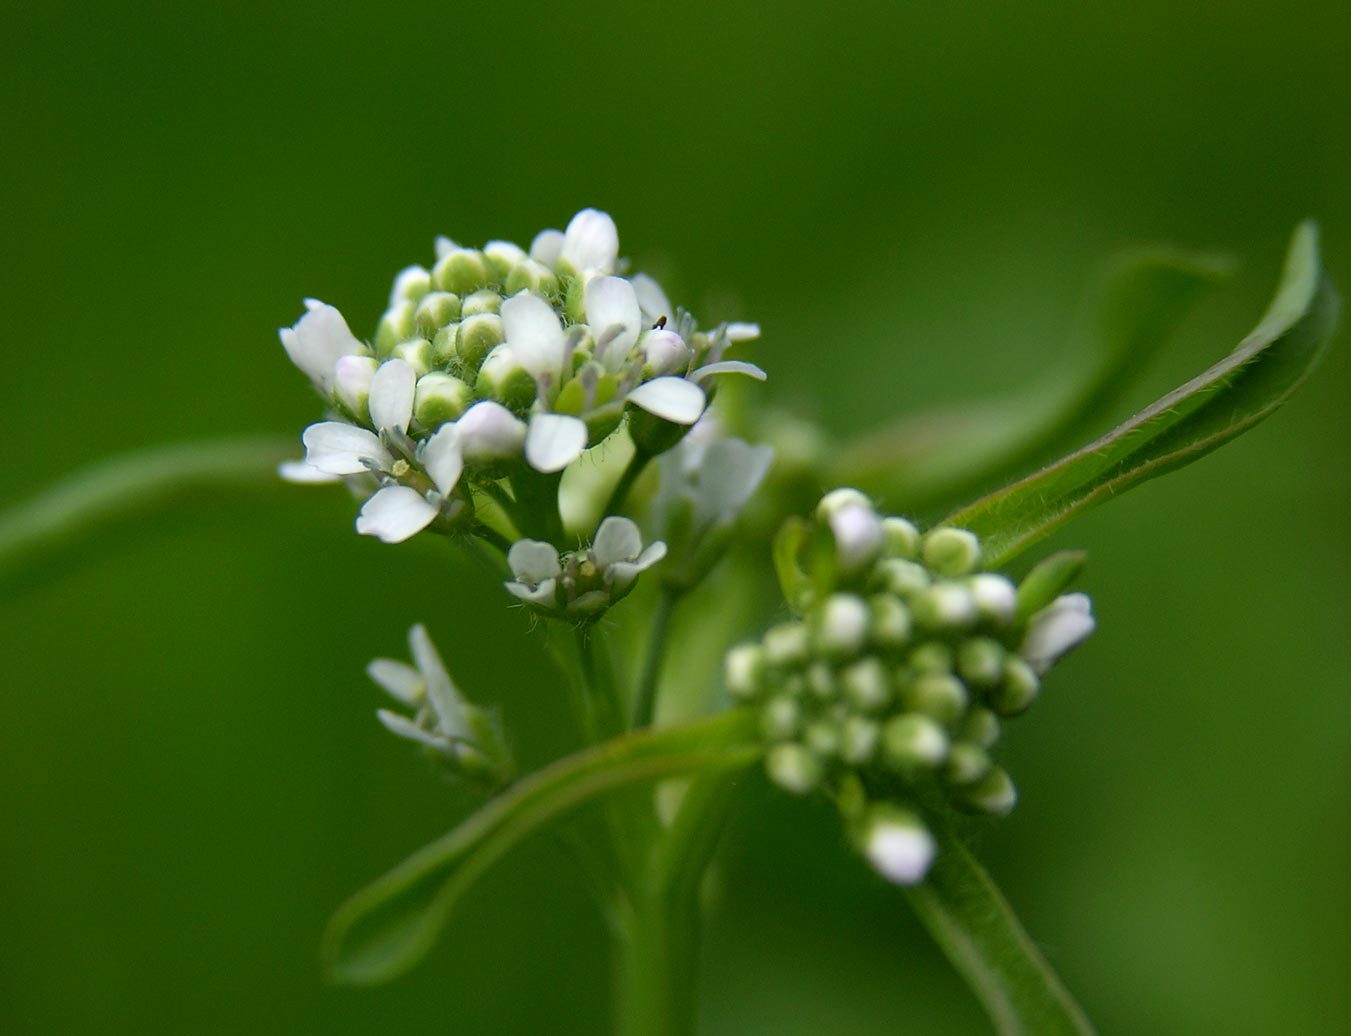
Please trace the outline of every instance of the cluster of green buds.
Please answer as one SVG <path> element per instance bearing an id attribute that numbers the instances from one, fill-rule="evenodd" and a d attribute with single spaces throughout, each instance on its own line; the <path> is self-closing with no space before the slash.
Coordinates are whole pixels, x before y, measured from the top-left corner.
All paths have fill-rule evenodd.
<path id="1" fill-rule="evenodd" d="M 686 311 L 673 309 L 657 282 L 644 274 L 622 275 L 617 229 L 608 214 L 589 209 L 576 214 L 565 231 L 543 230 L 527 250 L 499 240 L 477 250 L 438 238 L 434 265 L 407 267 L 395 279 L 389 305 L 370 343 L 355 338 L 338 309 L 312 299 L 296 326 L 280 330 L 281 341 L 292 361 L 309 377 L 331 408 L 329 419 L 305 429 L 306 460 L 283 466 L 285 477 L 308 482 L 344 479 L 367 498 L 356 528 L 387 542 L 398 542 L 433 524 L 446 531 L 468 527 L 475 518 L 475 492 L 524 472 L 554 475 L 612 435 L 626 421 L 636 449 L 653 457 L 674 445 L 705 411 L 717 376 L 736 373 L 763 379 L 760 368 L 725 354 L 759 334 L 753 324 L 725 323 L 705 332 Z"/>
<path id="2" fill-rule="evenodd" d="M 423 625 L 412 626 L 408 639 L 413 665 L 387 658 L 374 659 L 366 669 L 370 678 L 410 712 L 377 709 L 377 718 L 390 732 L 421 747 L 440 766 L 452 776 L 488 789 L 509 783 L 513 773 L 513 764 L 495 715 L 467 701 L 453 683 L 441 657 Z"/>
<path id="3" fill-rule="evenodd" d="M 759 642 L 735 646 L 726 657 L 725 678 L 730 694 L 758 710 L 768 747 L 765 764 L 773 782 L 795 794 L 824 789 L 837 797 L 861 849 L 877 870 L 898 884 L 921 881 L 933 857 L 934 843 L 922 819 L 922 804 L 937 797 L 965 810 L 1002 816 L 1011 810 L 1017 797 L 1009 775 L 990 758 L 1004 719 L 1023 713 L 1038 695 L 1041 677 L 1056 660 L 1087 637 L 1094 625 L 1087 596 L 1061 593 L 1082 567 L 1083 555 L 1066 553 L 1046 559 L 1018 587 L 1002 575 L 982 571 L 979 539 L 966 530 L 941 526 L 923 534 L 904 518 L 881 516 L 862 493 L 846 488 L 829 493 L 818 506 L 814 523 L 790 520 L 776 541 L 775 560 L 793 618 L 769 629 Z"/>

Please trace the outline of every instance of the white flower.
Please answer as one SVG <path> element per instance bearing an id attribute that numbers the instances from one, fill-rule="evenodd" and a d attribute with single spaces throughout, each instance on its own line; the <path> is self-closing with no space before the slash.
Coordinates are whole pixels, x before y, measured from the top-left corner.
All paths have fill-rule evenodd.
<path id="1" fill-rule="evenodd" d="M 543 614 L 576 620 L 592 619 L 619 600 L 631 589 L 639 574 L 657 564 L 666 554 L 666 545 L 658 540 L 644 548 L 638 526 L 628 518 L 610 515 L 601 523 L 591 547 L 562 555 L 549 543 L 533 540 L 521 540 L 512 545 L 506 558 L 515 578 L 505 584 L 507 591 Z"/>
<path id="2" fill-rule="evenodd" d="M 591 553 L 593 561 L 604 572 L 607 583 L 621 590 L 627 589 L 641 572 L 646 571 L 665 557 L 666 545 L 659 540 L 644 548 L 638 526 L 630 519 L 620 516 L 609 516 L 601 524 L 597 531 Z"/>
<path id="3" fill-rule="evenodd" d="M 595 359 L 612 373 L 618 372 L 625 364 L 642 328 L 642 316 L 634 286 L 623 278 L 611 276 L 598 276 L 589 281 L 585 289 L 585 310 L 587 322 L 595 340 Z"/>
<path id="4" fill-rule="evenodd" d="M 1081 592 L 1061 596 L 1029 619 L 1020 652 L 1031 668 L 1038 674 L 1043 674 L 1064 655 L 1084 641 L 1095 629 L 1095 621 L 1091 613 L 1091 600 Z"/>
<path id="5" fill-rule="evenodd" d="M 566 340 L 559 318 L 550 304 L 541 297 L 525 292 L 502 302 L 501 313 L 507 344 L 519 363 L 536 378 L 546 375 L 555 383 L 560 379 L 565 356 Z"/>
<path id="6" fill-rule="evenodd" d="M 564 234 L 559 257 L 568 263 L 579 273 L 595 272 L 601 274 L 613 273 L 618 255 L 618 233 L 613 219 L 606 213 L 587 208 L 577 213 L 570 222 Z"/>
<path id="7" fill-rule="evenodd" d="M 353 336 L 345 320 L 336 308 L 314 299 L 305 299 L 307 311 L 293 327 L 280 329 L 279 337 L 291 361 L 323 391 L 328 392 L 333 388 L 336 364 L 342 356 L 368 354 L 366 346 Z"/>
<path id="8" fill-rule="evenodd" d="M 512 545 L 507 556 L 507 561 L 516 579 L 506 583 L 506 589 L 516 597 L 531 604 L 544 605 L 553 603 L 559 579 L 563 573 L 559 552 L 551 545 L 542 541 L 522 540 Z"/>

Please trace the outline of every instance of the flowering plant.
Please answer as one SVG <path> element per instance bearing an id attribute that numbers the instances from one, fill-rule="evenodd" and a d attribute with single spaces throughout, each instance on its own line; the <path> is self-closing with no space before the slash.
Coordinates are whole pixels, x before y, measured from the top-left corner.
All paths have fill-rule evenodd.
<path id="1" fill-rule="evenodd" d="M 540 682 L 567 695 L 583 747 L 535 772 L 520 775 L 507 730 L 480 687 L 458 688 L 426 625 L 410 627 L 410 663 L 377 657 L 367 673 L 391 701 L 375 713 L 381 725 L 483 800 L 475 813 L 340 905 L 323 940 L 325 967 L 335 982 L 378 984 L 415 967 L 454 921 L 455 908 L 502 856 L 545 828 L 571 841 L 614 937 L 617 1032 L 658 1036 L 691 1032 L 704 882 L 738 789 L 759 772 L 785 794 L 827 798 L 861 862 L 901 890 L 1003 1033 L 1084 1034 L 1093 1029 L 967 847 L 969 832 L 1015 808 L 1014 778 L 996 760 L 998 741 L 1055 681 L 1054 666 L 1096 630 L 1089 597 L 1070 588 L 1084 571 L 1084 555 L 1061 551 L 1007 576 L 1020 554 L 1089 508 L 1217 448 L 1269 415 L 1293 393 L 1320 357 L 1336 323 L 1337 299 L 1320 267 L 1314 227 L 1297 228 L 1275 298 L 1253 332 L 1217 364 L 1090 443 L 924 527 L 915 518 L 1039 457 L 1054 456 L 1118 397 L 1142 351 L 1160 342 L 1216 268 L 1212 262 L 1169 252 L 1138 252 L 1114 270 L 1098 351 L 1070 389 L 1021 420 L 1003 403 L 922 437 L 907 419 L 846 445 L 753 403 L 764 370 L 744 358 L 761 329 L 731 320 L 705 327 L 620 257 L 618 232 L 608 214 L 588 208 L 523 248 L 501 240 L 476 249 L 438 238 L 433 264 L 401 270 L 373 335 L 358 338 L 336 307 L 312 299 L 280 343 L 319 394 L 324 418 L 303 431 L 304 456 L 279 465 L 290 482 L 343 484 L 359 500 L 355 531 L 393 545 L 419 535 L 440 538 L 485 564 L 502 585 L 498 602 L 524 613 L 521 635 L 545 640 L 559 678 Z M 150 466 L 117 468 L 113 493 L 141 494 L 174 473 L 229 480 L 258 460 L 251 452 L 184 450 Z M 106 514 L 109 498 L 88 494 L 67 507 L 74 521 Z M 16 521 L 4 548 L 14 552 L 43 534 Z M 696 613 L 699 637 L 679 638 L 674 615 Z"/>

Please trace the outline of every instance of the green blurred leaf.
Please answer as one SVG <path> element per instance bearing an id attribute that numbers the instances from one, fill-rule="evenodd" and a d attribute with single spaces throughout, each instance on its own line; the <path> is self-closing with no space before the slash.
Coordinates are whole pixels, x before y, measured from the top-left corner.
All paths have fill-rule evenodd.
<path id="1" fill-rule="evenodd" d="M 493 864 L 526 837 L 573 808 L 616 789 L 642 782 L 745 765 L 759 755 L 759 747 L 747 741 L 755 727 L 749 714 L 735 711 L 684 725 L 630 733 L 563 759 L 513 785 L 440 839 L 428 845 L 345 902 L 330 921 L 322 950 L 326 971 L 332 980 L 353 985 L 371 985 L 397 977 L 422 959 L 443 932 L 456 905 Z"/>
<path id="2" fill-rule="evenodd" d="M 1230 265 L 1222 259 L 1156 248 L 1127 251 L 1108 264 L 1090 299 L 1087 329 L 1062 360 L 1034 384 L 1002 398 L 946 408 L 906 418 L 831 453 L 835 466 L 824 476 L 826 485 L 854 485 L 887 503 L 892 509 L 912 513 L 936 502 L 949 501 L 1020 466 L 1033 463 L 1087 434 L 1087 428 L 1121 398 L 1150 358 L 1170 337 L 1203 290 L 1226 274 Z"/>
<path id="3" fill-rule="evenodd" d="M 988 873 L 945 825 L 935 823 L 932 828 L 940 848 L 925 882 L 906 890 L 908 899 L 927 928 L 985 1008 L 1000 1036 L 1093 1036 L 1093 1026 L 1027 934 Z"/>
<path id="4" fill-rule="evenodd" d="M 1256 328 L 1224 359 L 1096 441 L 1035 474 L 994 493 L 952 514 L 943 524 L 967 528 L 981 536 L 989 564 L 996 567 L 1085 510 L 1147 480 L 1190 463 L 1257 424 L 1287 400 L 1319 360 L 1337 322 L 1338 299 L 1320 267 L 1316 227 L 1307 221 L 1295 231 L 1275 298 Z"/>

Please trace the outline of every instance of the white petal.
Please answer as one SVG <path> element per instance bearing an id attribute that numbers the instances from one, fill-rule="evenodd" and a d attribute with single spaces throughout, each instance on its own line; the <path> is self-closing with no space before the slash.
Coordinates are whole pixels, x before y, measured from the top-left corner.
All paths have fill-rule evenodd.
<path id="1" fill-rule="evenodd" d="M 1095 621 L 1091 613 L 1091 601 L 1085 594 L 1075 593 L 1061 596 L 1030 618 L 1020 652 L 1033 670 L 1039 674 L 1046 672 L 1058 659 L 1085 640 L 1095 629 Z"/>
<path id="2" fill-rule="evenodd" d="M 633 287 L 645 322 L 650 325 L 656 323 L 661 317 L 672 318 L 676 314 L 659 283 L 654 278 L 642 273 L 637 273 L 630 280 Z"/>
<path id="3" fill-rule="evenodd" d="M 308 311 L 292 328 L 282 329 L 279 333 L 283 345 L 293 363 L 324 390 L 332 390 L 336 362 L 341 356 L 366 353 L 366 348 L 351 332 L 345 320 L 336 308 L 308 298 L 305 302 Z"/>
<path id="4" fill-rule="evenodd" d="M 601 524 L 596 534 L 592 548 L 592 552 L 598 564 L 606 565 L 616 561 L 632 561 L 639 555 L 643 545 L 640 531 L 635 522 L 628 518 L 620 516 L 608 516 Z"/>
<path id="5" fill-rule="evenodd" d="M 555 603 L 556 579 L 550 578 L 542 581 L 532 588 L 530 585 L 515 581 L 504 583 L 505 587 L 512 595 L 525 602 L 541 605 L 549 605 Z"/>
<path id="6" fill-rule="evenodd" d="M 426 527 L 437 516 L 437 509 L 412 488 L 404 486 L 392 486 L 381 489 L 364 504 L 356 522 L 356 530 L 362 534 L 375 536 L 385 543 L 403 542 Z"/>
<path id="7" fill-rule="evenodd" d="M 448 254 L 459 249 L 459 245 L 455 241 L 444 235 L 438 235 L 434 240 L 435 254 L 438 261 L 443 258 Z"/>
<path id="8" fill-rule="evenodd" d="M 760 381 L 765 381 L 767 377 L 766 373 L 756 365 L 744 361 L 730 360 L 725 360 L 706 365 L 697 369 L 692 373 L 691 377 L 697 380 L 710 376 L 729 373 L 737 373 L 746 375 Z"/>
<path id="9" fill-rule="evenodd" d="M 742 440 L 729 438 L 716 440 L 705 450 L 702 464 L 698 470 L 698 487 L 695 504 L 701 521 L 731 520 L 739 513 L 766 475 L 773 460 L 773 448 L 767 445 L 752 446 Z"/>
<path id="10" fill-rule="evenodd" d="M 628 394 L 627 400 L 658 417 L 677 424 L 693 425 L 703 413 L 707 400 L 702 389 L 693 382 L 674 376 L 663 376 L 644 383 Z"/>
<path id="11" fill-rule="evenodd" d="M 368 664 L 366 671 L 368 676 L 391 696 L 408 705 L 415 706 L 420 705 L 425 693 L 425 681 L 423 675 L 416 669 L 402 662 L 384 658 L 377 658 Z"/>
<path id="12" fill-rule="evenodd" d="M 554 229 L 547 229 L 536 235 L 530 247 L 529 254 L 531 259 L 553 269 L 562 253 L 565 239 L 563 232 Z"/>
<path id="13" fill-rule="evenodd" d="M 517 580 L 527 584 L 537 584 L 560 575 L 562 571 L 559 554 L 551 544 L 541 541 L 523 539 L 514 543 L 508 552 L 507 562 Z"/>
<path id="14" fill-rule="evenodd" d="M 633 285 L 625 279 L 611 276 L 600 276 L 588 281 L 584 295 L 587 321 L 597 344 L 597 358 L 609 371 L 614 372 L 621 368 L 637 340 L 642 327 L 642 315 Z"/>
<path id="15" fill-rule="evenodd" d="M 542 413 L 531 416 L 524 448 L 526 460 L 535 470 L 545 473 L 559 472 L 585 451 L 589 432 L 584 421 L 574 416 Z"/>
<path id="16" fill-rule="evenodd" d="M 576 271 L 596 270 L 602 273 L 610 273 L 614 268 L 618 253 L 618 239 L 617 228 L 609 215 L 594 209 L 586 209 L 577 213 L 569 223 L 565 234 L 561 258 L 568 261 Z"/>
<path id="17" fill-rule="evenodd" d="M 439 751 L 446 752 L 451 746 L 443 739 L 422 729 L 406 717 L 388 710 L 380 709 L 376 714 L 380 722 L 392 733 L 402 738 L 431 747 Z"/>
<path id="18" fill-rule="evenodd" d="M 458 483 L 464 464 L 460 446 L 458 428 L 452 424 L 446 424 L 430 437 L 422 446 L 421 461 L 426 471 L 443 495 L 449 495 Z"/>
<path id="19" fill-rule="evenodd" d="M 411 653 L 418 669 L 426 681 L 427 698 L 438 719 L 439 730 L 447 736 L 467 738 L 470 732 L 463 713 L 463 701 L 454 686 L 442 660 L 425 627 L 421 623 L 410 628 L 409 641 Z"/>
<path id="20" fill-rule="evenodd" d="M 898 823 L 883 821 L 874 824 L 868 836 L 865 851 L 868 860 L 881 875 L 896 884 L 907 885 L 915 884 L 923 879 L 933 861 L 936 849 L 932 835 L 918 823 Z"/>
<path id="21" fill-rule="evenodd" d="M 307 451 L 306 462 L 322 472 L 334 475 L 358 474 L 366 472 L 368 468 L 364 461 L 371 460 L 383 468 L 393 465 L 392 457 L 372 432 L 346 423 L 329 421 L 308 426 L 301 437 Z"/>
<path id="22" fill-rule="evenodd" d="M 338 399 L 355 415 L 362 415 L 368 405 L 371 383 L 378 365 L 374 357 L 368 356 L 343 356 L 336 362 L 334 391 Z"/>
<path id="23" fill-rule="evenodd" d="M 724 332 L 728 340 L 734 343 L 754 340 L 760 337 L 761 332 L 758 324 L 742 322 L 732 322 L 725 326 Z"/>
<path id="24" fill-rule="evenodd" d="M 526 425 L 500 404 L 490 400 L 483 400 L 470 407 L 455 424 L 461 453 L 467 461 L 488 461 L 509 459 L 520 456 L 526 436 Z"/>
<path id="25" fill-rule="evenodd" d="M 296 484 L 327 484 L 341 481 L 341 476 L 325 472 L 302 460 L 282 462 L 278 467 L 278 473 L 283 480 Z"/>
<path id="26" fill-rule="evenodd" d="M 376 371 L 370 384 L 369 409 L 372 423 L 376 428 L 406 430 L 411 417 L 416 388 L 417 374 L 412 365 L 400 359 L 393 359 L 383 363 Z"/>
<path id="27" fill-rule="evenodd" d="M 547 372 L 557 379 L 561 371 L 565 350 L 565 337 L 559 318 L 550 305 L 541 298 L 526 291 L 503 302 L 500 311 L 504 329 L 505 339 L 522 366 L 536 376 Z"/>

